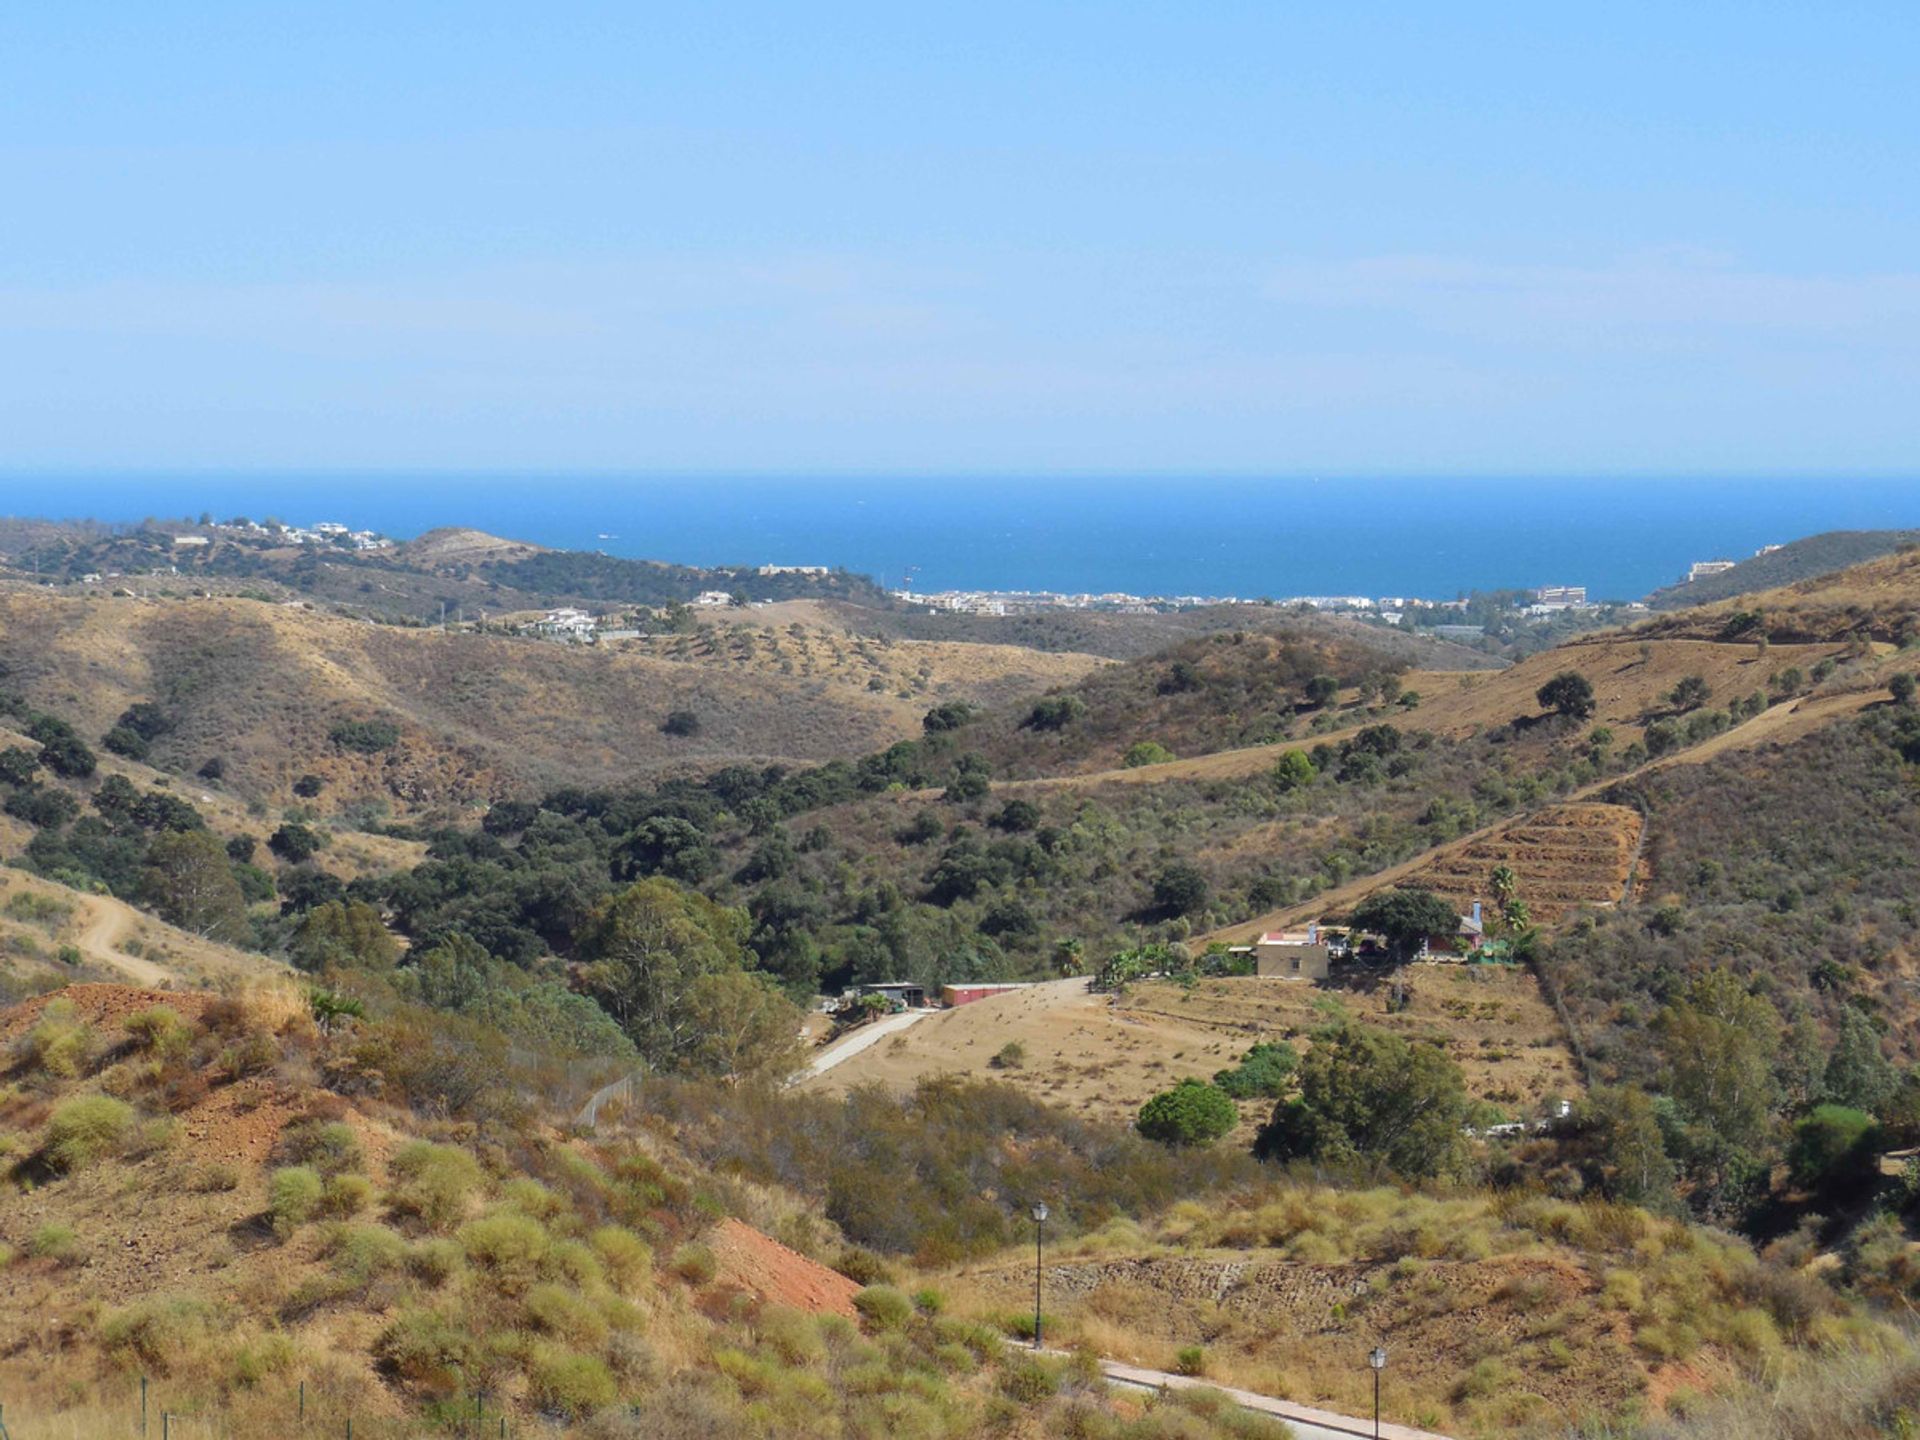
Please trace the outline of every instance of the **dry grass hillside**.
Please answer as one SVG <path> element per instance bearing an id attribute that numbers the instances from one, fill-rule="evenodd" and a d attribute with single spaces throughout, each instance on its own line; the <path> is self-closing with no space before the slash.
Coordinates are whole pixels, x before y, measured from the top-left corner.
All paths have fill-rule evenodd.
<path id="1" fill-rule="evenodd" d="M 172 600 L 78 599 L 15 592 L 0 596 L 0 662 L 8 685 L 97 738 L 132 701 L 155 700 L 175 719 L 175 728 L 156 745 L 155 761 L 189 773 L 216 755 L 227 764 L 227 784 L 244 794 L 283 802 L 297 776 L 318 773 L 335 799 L 376 799 L 404 807 L 480 803 L 569 784 L 609 785 L 736 760 L 814 761 L 866 753 L 918 732 L 921 714 L 933 700 L 1000 694 L 1083 670 L 1090 662 L 1001 654 L 985 659 L 972 647 L 938 646 L 894 667 L 912 698 L 870 689 L 868 667 L 847 647 L 843 662 L 794 663 L 790 674 L 748 642 L 758 659 L 711 655 L 675 661 L 613 646 L 586 649 L 528 640 L 371 625 L 306 609 L 228 597 Z M 399 743 L 376 754 L 355 753 L 329 741 L 335 724 L 370 720 L 391 722 Z M 695 736 L 665 735 L 662 722 L 674 710 L 690 710 L 700 721 Z M 821 640 L 818 657 L 831 656 L 834 642 Z"/>
<path id="2" fill-rule="evenodd" d="M 21 871 L 0 868 L 0 987 L 16 993 L 89 978 L 133 983 L 150 987 L 189 988 L 284 973 L 284 968 L 264 958 L 180 930 L 143 911 L 108 896 L 86 894 Z"/>
<path id="3" fill-rule="evenodd" d="M 1548 807 L 1459 846 L 1447 848 L 1413 869 L 1405 883 L 1426 888 L 1454 902 L 1463 912 L 1475 900 L 1490 902 L 1489 877 L 1496 867 L 1505 866 L 1516 874 L 1516 893 L 1527 905 L 1535 924 L 1551 926 L 1575 909 L 1621 904 L 1626 898 L 1641 846 L 1643 822 L 1639 811 L 1620 805 L 1587 803 Z"/>
<path id="4" fill-rule="evenodd" d="M 1632 1210 L 1514 1194 L 1440 1198 L 1389 1190 L 1332 1191 L 1301 1185 L 1219 1206 L 1185 1201 L 1152 1227 L 1118 1221 L 1049 1251 L 1042 1275 L 1051 1336 L 1149 1366 L 1198 1373 L 1219 1382 L 1362 1416 L 1371 1408 L 1372 1377 L 1363 1357 L 1376 1342 L 1389 1348 L 1384 1407 L 1393 1418 L 1461 1437 L 1639 1434 L 1607 1417 L 1693 1413 L 1710 1392 L 1739 1389 L 1742 1381 L 1850 1362 L 1844 1352 L 1871 1328 L 1829 1312 L 1783 1322 L 1791 1276 L 1768 1299 L 1753 1258 L 1739 1243 Z M 945 1278 L 961 1311 L 996 1315 L 1032 1305 L 1033 1257 L 1029 1249 Z M 1770 1425 L 1738 1432 L 1747 1440 L 1776 1433 Z M 1819 1334 L 1826 1351 L 1792 1352 Z"/>
<path id="5" fill-rule="evenodd" d="M 404 1022 L 346 1021 L 322 1031 L 293 987 L 261 985 L 215 994 L 79 984 L 0 1012 L 0 1392 L 13 1436 L 100 1440 L 137 1430 L 144 1391 L 149 1431 L 210 1440 L 348 1431 L 371 1440 L 455 1433 L 560 1437 L 884 1436 L 953 1440 L 988 1433 L 1029 1440 L 1069 1433 L 1108 1434 L 1160 1411 L 1140 1433 L 1208 1440 L 1283 1440 L 1280 1428 L 1226 1420 L 1187 1399 L 1108 1395 L 1089 1362 L 1036 1360 L 1006 1346 L 997 1330 L 888 1289 L 868 1290 L 765 1232 L 774 1228 L 817 1247 L 834 1233 L 796 1197 L 771 1186 L 692 1170 L 660 1134 L 582 1139 L 541 1118 L 554 1094 L 495 1091 L 448 1107 L 429 1101 L 452 1067 L 490 1062 L 446 1053 Z"/>
<path id="6" fill-rule="evenodd" d="M 1092 993 L 1083 978 L 1046 982 L 928 1016 L 803 1083 L 802 1088 L 836 1093 L 873 1081 L 901 1091 L 938 1074 L 1001 1079 L 1078 1115 L 1130 1124 L 1147 1098 L 1190 1076 L 1205 1078 L 1233 1065 L 1255 1042 L 1284 1040 L 1304 1050 L 1313 1031 L 1348 1018 L 1441 1043 L 1459 1064 L 1472 1096 L 1517 1110 L 1551 1097 L 1573 1095 L 1582 1088 L 1557 1022 L 1530 975 L 1510 968 L 1434 965 L 1413 970 L 1410 1009 L 1391 1015 L 1374 977 L 1357 976 L 1320 984 L 1248 978 L 1202 980 L 1189 989 L 1167 981 L 1136 984 L 1119 996 Z M 1241 1142 L 1271 1113 L 1271 1100 L 1243 1104 Z M 1002 1053 L 1009 1044 L 1020 1047 L 1018 1060 L 1010 1064 Z"/>
<path id="7" fill-rule="evenodd" d="M 698 619 L 695 631 L 612 642 L 620 649 L 664 660 L 786 682 L 820 682 L 843 688 L 855 696 L 881 696 L 928 705 L 956 698 L 987 707 L 1011 704 L 1047 689 L 1077 682 L 1109 662 L 1074 652 L 1042 652 L 1015 645 L 946 641 L 899 640 L 887 635 L 865 635 L 836 624 L 819 602 L 788 602 L 762 610 L 724 612 Z"/>
<path id="8" fill-rule="evenodd" d="M 1761 590 L 1662 616 L 1637 627 L 1633 633 L 1654 637 L 1745 638 L 1750 644 L 1765 635 L 1772 643 L 1853 642 L 1904 644 L 1920 636 L 1920 547 L 1909 545 L 1889 555 L 1776 588 Z"/>
<path id="9" fill-rule="evenodd" d="M 205 819 L 208 827 L 223 838 L 248 836 L 261 848 L 284 818 L 285 811 L 239 797 L 224 783 L 163 772 L 150 765 L 98 748 L 95 753 L 98 770 L 88 786 L 68 786 L 84 804 L 87 789 L 108 776 L 122 776 L 141 791 L 168 791 L 191 804 Z M 330 843 L 311 863 L 345 880 L 410 868 L 426 857 L 425 843 L 345 828 L 329 830 Z M 7 816 L 0 816 L 0 862 L 19 856 L 35 833 L 30 825 Z M 0 749 L 38 747 L 6 718 L 0 718 Z"/>

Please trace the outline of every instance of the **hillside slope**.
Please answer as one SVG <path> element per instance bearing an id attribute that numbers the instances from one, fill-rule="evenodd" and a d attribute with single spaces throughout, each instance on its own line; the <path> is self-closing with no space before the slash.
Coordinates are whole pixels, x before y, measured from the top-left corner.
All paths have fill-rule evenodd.
<path id="1" fill-rule="evenodd" d="M 310 610 L 232 598 L 87 600 L 0 593 L 0 676 L 35 705 L 60 713 L 96 738 L 133 701 L 156 701 L 175 722 L 155 748 L 156 760 L 190 772 L 216 756 L 226 764 L 227 783 L 245 795 L 283 801 L 300 774 L 321 775 L 336 798 L 378 799 L 399 807 L 478 803 L 570 784 L 601 785 L 732 761 L 804 761 L 861 755 L 918 731 L 922 712 L 938 700 L 1004 696 L 1054 682 L 1093 663 L 958 646 L 920 649 L 895 661 L 896 681 L 876 691 L 871 667 L 849 664 L 838 672 L 702 657 L 679 661 L 609 646 L 585 648 L 494 636 L 375 626 Z M 386 721 L 398 728 L 398 743 L 377 753 L 359 753 L 330 742 L 332 727 L 350 721 Z M 665 735 L 664 719 L 680 709 L 697 717 L 697 735 Z"/>
<path id="2" fill-rule="evenodd" d="M 1832 573 L 1896 551 L 1920 540 L 1920 530 L 1831 531 L 1793 541 L 1768 552 L 1742 560 L 1730 570 L 1694 581 L 1664 587 L 1649 595 L 1647 603 L 1660 610 L 1682 608 L 1731 599 L 1744 594 L 1778 588 Z"/>

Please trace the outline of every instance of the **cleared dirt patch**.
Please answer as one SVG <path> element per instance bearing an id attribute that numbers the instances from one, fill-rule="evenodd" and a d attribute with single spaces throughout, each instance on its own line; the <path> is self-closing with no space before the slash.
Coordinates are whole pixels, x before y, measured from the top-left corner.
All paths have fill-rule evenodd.
<path id="1" fill-rule="evenodd" d="M 744 1291 L 758 1300 L 818 1314 L 827 1312 L 855 1318 L 853 1299 L 861 1287 L 852 1280 L 805 1257 L 730 1216 L 714 1227 L 707 1240 L 715 1258 L 718 1283 Z"/>

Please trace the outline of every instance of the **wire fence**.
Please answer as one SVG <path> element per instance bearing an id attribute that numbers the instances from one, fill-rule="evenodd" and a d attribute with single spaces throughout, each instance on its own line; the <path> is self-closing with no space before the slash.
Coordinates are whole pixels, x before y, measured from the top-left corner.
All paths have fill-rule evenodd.
<path id="1" fill-rule="evenodd" d="M 107 1437 L 144 1437 L 148 1440 L 235 1440 L 261 1432 L 251 1424 L 243 1432 L 228 1415 L 173 1408 L 144 1375 L 119 1403 L 95 1404 L 83 1412 L 56 1409 L 37 1417 L 0 1399 L 0 1440 L 103 1440 Z M 418 1417 L 398 1422 L 387 1417 L 358 1415 L 315 1393 L 310 1399 L 306 1381 L 295 1382 L 284 1394 L 283 1421 L 276 1422 L 275 1434 L 351 1440 L 386 1440 L 418 1433 Z M 491 1406 L 485 1393 L 442 1403 L 437 1417 L 440 1431 L 463 1440 L 506 1440 L 515 1433 L 505 1412 Z"/>

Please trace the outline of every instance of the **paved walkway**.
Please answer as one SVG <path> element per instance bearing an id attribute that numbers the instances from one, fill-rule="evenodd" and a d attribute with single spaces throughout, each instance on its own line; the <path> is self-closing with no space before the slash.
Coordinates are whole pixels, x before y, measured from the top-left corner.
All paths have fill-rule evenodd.
<path id="1" fill-rule="evenodd" d="M 806 1076 L 817 1076 L 875 1044 L 882 1039 L 911 1025 L 931 1014 L 940 1013 L 929 1008 L 902 1012 L 871 1022 L 836 1041 L 812 1058 Z"/>
<path id="2" fill-rule="evenodd" d="M 1219 1390 L 1244 1408 L 1288 1422 L 1297 1440 L 1369 1440 L 1376 1434 L 1372 1420 L 1349 1417 L 1189 1377 L 1103 1360 L 1102 1369 L 1109 1381 L 1147 1390 L 1178 1389 L 1200 1386 Z M 1435 1433 L 1383 1421 L 1378 1430 L 1379 1440 L 1449 1440 Z"/>

